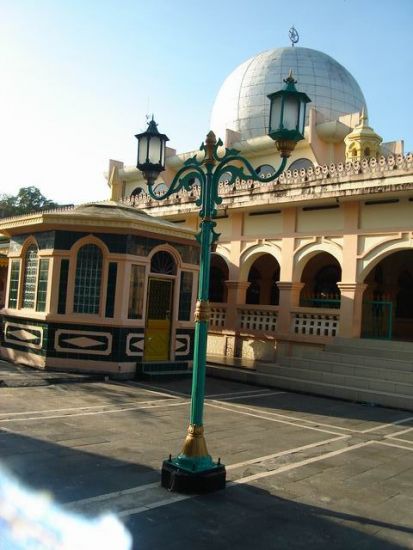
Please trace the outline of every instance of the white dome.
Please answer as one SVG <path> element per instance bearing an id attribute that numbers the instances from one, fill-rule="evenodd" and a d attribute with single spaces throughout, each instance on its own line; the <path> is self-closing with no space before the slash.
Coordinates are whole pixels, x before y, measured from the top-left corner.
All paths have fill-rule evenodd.
<path id="1" fill-rule="evenodd" d="M 311 100 L 306 109 L 314 107 L 325 116 L 326 121 L 336 120 L 339 116 L 361 111 L 366 105 L 362 91 L 354 78 L 342 65 L 326 54 L 312 49 L 297 47 L 287 47 L 266 51 L 248 60 L 236 68 L 225 80 L 216 98 L 211 115 L 211 127 L 218 137 L 224 138 L 226 128 L 239 132 L 243 140 L 268 134 L 269 103 L 267 95 L 280 89 L 284 86 L 283 80 L 292 68 L 293 77 L 298 81 L 296 86 L 298 90 L 307 93 Z"/>

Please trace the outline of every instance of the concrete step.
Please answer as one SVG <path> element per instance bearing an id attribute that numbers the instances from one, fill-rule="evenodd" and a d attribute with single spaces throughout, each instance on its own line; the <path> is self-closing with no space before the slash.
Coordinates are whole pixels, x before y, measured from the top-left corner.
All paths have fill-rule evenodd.
<path id="1" fill-rule="evenodd" d="M 276 374 L 285 377 L 299 379 L 310 382 L 317 381 L 335 385 L 356 387 L 360 389 L 366 389 L 372 391 L 382 391 L 409 396 L 413 400 L 413 378 L 406 382 L 403 382 L 395 377 L 392 379 L 381 379 L 376 376 L 362 376 L 348 372 L 342 373 L 328 371 L 324 371 L 305 366 L 300 367 L 294 363 L 294 366 L 273 365 L 272 370 L 266 370 L 265 372 L 272 375 Z"/>
<path id="2" fill-rule="evenodd" d="M 334 384 L 334 383 L 317 380 L 311 380 L 286 376 L 277 371 L 273 374 L 261 372 L 254 372 L 247 369 L 232 368 L 223 366 L 208 365 L 207 370 L 208 375 L 220 378 L 239 381 L 247 383 L 306 393 L 312 393 L 323 396 L 337 398 L 359 402 L 365 402 L 378 405 L 409 410 L 413 410 L 413 400 L 411 395 L 397 394 L 386 391 L 380 391 L 349 385 Z"/>
<path id="3" fill-rule="evenodd" d="M 373 367 L 384 368 L 391 371 L 395 370 L 400 371 L 413 372 L 413 362 L 411 361 L 400 360 L 380 357 L 354 354 L 339 353 L 324 351 L 309 351 L 305 350 L 300 353 L 298 348 L 295 353 L 294 357 L 309 359 L 322 362 L 328 362 L 336 364 L 341 364 L 360 367 Z"/>
<path id="4" fill-rule="evenodd" d="M 355 345 L 352 343 L 343 344 L 339 343 L 330 343 L 332 344 L 327 344 L 325 348 L 326 352 L 338 353 L 346 355 L 361 355 L 371 357 L 394 359 L 404 361 L 413 362 L 413 353 L 409 350 L 401 350 L 381 348 Z"/>
<path id="5" fill-rule="evenodd" d="M 325 347 L 325 351 L 335 353 L 339 353 L 373 357 L 387 358 L 396 360 L 409 361 L 413 364 L 413 342 L 408 342 L 367 339 L 349 339 L 337 337 Z"/>
<path id="6" fill-rule="evenodd" d="M 287 367 L 295 367 L 324 372 L 328 372 L 353 376 L 351 375 L 369 378 L 377 378 L 383 380 L 391 380 L 400 382 L 413 384 L 413 370 L 404 370 L 387 367 L 378 367 L 339 362 L 330 358 L 294 357 L 284 357 L 279 360 L 279 365 Z M 271 372 L 271 366 L 264 365 L 262 370 L 260 366 L 259 369 L 265 372 Z"/>
<path id="7" fill-rule="evenodd" d="M 383 350 L 403 351 L 408 352 L 413 354 L 413 342 L 377 339 L 362 338 L 358 339 L 351 339 L 340 337 L 335 337 L 333 343 L 332 341 L 331 346 L 340 345 L 350 345 L 353 347 L 374 349 Z"/>

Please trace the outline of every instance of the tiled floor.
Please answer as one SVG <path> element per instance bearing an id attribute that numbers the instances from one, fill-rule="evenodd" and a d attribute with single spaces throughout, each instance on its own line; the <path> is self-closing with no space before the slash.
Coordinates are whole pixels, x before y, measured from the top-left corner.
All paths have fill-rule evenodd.
<path id="1" fill-rule="evenodd" d="M 212 379 L 208 379 L 205 412 L 206 437 L 210 454 L 227 465 L 227 490 L 205 496 L 190 497 L 171 493 L 159 487 L 159 468 L 164 457 L 179 452 L 185 435 L 189 409 L 190 379 L 157 384 L 100 382 L 0 389 L 0 462 L 7 466 L 26 484 L 51 491 L 56 499 L 69 508 L 94 515 L 108 509 L 117 513 L 133 533 L 135 548 L 229 548 L 235 544 L 241 548 L 413 548 L 413 417 L 406 412 L 366 406 Z"/>

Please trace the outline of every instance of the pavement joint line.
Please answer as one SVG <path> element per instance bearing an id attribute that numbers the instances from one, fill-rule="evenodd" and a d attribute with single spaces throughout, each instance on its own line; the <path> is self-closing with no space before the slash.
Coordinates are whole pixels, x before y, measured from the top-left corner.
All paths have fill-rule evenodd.
<path id="1" fill-rule="evenodd" d="M 252 464 L 266 461 L 275 458 L 314 448 L 319 446 L 323 446 L 350 437 L 346 435 L 340 435 L 340 436 L 333 438 L 278 452 L 237 463 L 226 465 L 226 470 L 231 470 Z M 145 491 L 153 488 L 160 487 L 160 482 L 158 481 L 126 489 L 98 495 L 64 503 L 64 507 L 72 508 L 77 506 L 94 502 L 101 502 L 110 500 L 114 498 L 137 493 Z M 139 508 L 145 508 L 144 506 Z"/>
<path id="2" fill-rule="evenodd" d="M 99 502 L 107 500 L 121 496 L 126 495 L 132 494 L 144 491 L 148 489 L 156 487 L 160 487 L 160 482 L 158 481 L 126 489 L 112 492 L 94 496 L 83 499 L 68 502 L 64 503 L 63 507 L 69 507 L 74 506 L 80 504 L 87 504 L 93 502 Z"/>
<path id="3" fill-rule="evenodd" d="M 363 434 L 379 430 L 384 428 L 403 423 L 413 420 L 413 417 L 409 417 L 393 422 L 362 430 L 353 429 L 315 421 L 290 415 L 285 415 L 281 413 L 277 413 L 269 411 L 264 413 L 269 415 L 278 416 L 291 420 L 295 420 L 299 422 L 304 422 L 312 424 L 316 426 L 322 426 L 335 429 L 346 431 L 352 433 L 356 433 Z M 244 408 L 248 410 L 257 410 L 247 406 L 235 404 L 234 406 L 240 408 Z M 412 427 L 405 431 L 413 429 Z M 286 392 L 280 392 L 283 393 L 288 393 Z M 404 432 L 398 432 L 401 433 L 406 433 Z"/>
<path id="4" fill-rule="evenodd" d="M 166 403 L 159 405 L 150 405 L 142 406 L 130 407 L 119 409 L 115 409 L 104 411 L 91 411 L 80 413 L 76 413 L 63 415 L 59 415 L 39 416 L 26 418 L 4 419 L 0 420 L 0 423 L 9 422 L 15 422 L 30 421 L 51 419 L 64 418 L 68 418 L 93 415 L 104 414 L 119 413 L 134 410 L 154 408 L 169 407 L 179 406 L 188 404 L 188 400 L 181 402 Z"/>
<path id="5" fill-rule="evenodd" d="M 207 394 L 204 396 L 207 398 L 225 398 L 235 396 L 252 396 L 263 393 L 261 394 L 275 393 L 270 390 L 261 389 L 259 390 L 244 391 L 238 392 L 228 392 L 224 393 L 212 394 L 211 395 Z"/>
<path id="6" fill-rule="evenodd" d="M 413 441 L 411 441 L 407 439 L 401 438 L 390 436 L 389 436 L 385 438 L 386 440 L 390 439 L 396 441 L 400 441 L 404 443 L 408 443 L 413 445 Z"/>
<path id="7" fill-rule="evenodd" d="M 316 426 L 322 426 L 337 429 L 354 433 L 354 432 L 358 433 L 358 431 L 353 429 L 338 426 L 315 421 L 297 417 L 290 415 L 285 415 L 281 413 L 277 413 L 269 411 L 265 411 L 265 414 L 282 417 L 292 421 L 304 422 L 312 424 Z M 243 405 L 236 404 L 233 406 L 241 409 L 245 409 L 254 411 L 257 409 L 251 409 L 253 408 Z"/>
<path id="8" fill-rule="evenodd" d="M 344 439 L 352 437 L 348 435 L 341 435 L 336 437 L 321 441 L 282 451 L 268 455 L 248 460 L 238 463 L 231 464 L 226 466 L 226 470 L 230 470 L 257 463 L 287 455 L 321 446 L 322 446 Z"/>
<path id="9" fill-rule="evenodd" d="M 227 397 L 223 397 L 220 399 L 215 399 L 218 401 L 230 401 L 240 399 L 255 398 L 262 397 L 266 397 L 283 394 L 286 392 L 270 392 L 268 393 L 257 394 L 251 395 L 244 395 L 236 396 L 238 395 Z M 212 397 L 208 396 L 207 395 L 206 399 L 210 399 Z"/>
<path id="10" fill-rule="evenodd" d="M 271 476 L 276 475 L 320 461 L 335 457 L 344 453 L 368 446 L 376 443 L 381 445 L 400 448 L 408 450 L 413 450 L 408 448 L 381 441 L 371 440 L 346 447 L 342 449 L 338 449 L 318 456 L 309 458 L 295 463 L 285 465 L 275 470 L 260 472 L 253 474 L 231 481 L 226 484 L 227 489 L 248 483 Z M 172 493 L 169 497 L 147 504 L 125 510 L 119 511 L 116 515 L 121 518 L 139 514 L 157 508 L 200 496 L 198 495 L 181 495 Z M 94 497 L 71 503 L 66 503 L 66 506 L 79 504 L 88 502 L 108 500 L 113 496 L 115 497 L 126 494 L 131 494 L 153 488 L 158 487 L 160 483 L 156 482 L 127 490 Z M 328 444 L 341 439 L 345 439 L 350 436 L 341 435 L 338 437 L 325 441 L 324 444 Z M 281 452 L 284 453 L 290 453 L 294 451 L 292 450 Z M 238 465 L 234 464 L 226 468 L 235 467 Z M 267 457 L 261 457 L 264 461 Z M 239 466 L 243 463 L 238 463 Z M 260 460 L 259 458 L 254 460 Z"/>
<path id="11" fill-rule="evenodd" d="M 402 445 L 401 445 L 394 443 L 388 442 L 390 441 L 377 440 L 376 443 L 384 446 L 388 446 L 397 448 L 412 451 L 413 453 L 413 447 L 409 447 Z"/>
<path id="12" fill-rule="evenodd" d="M 365 442 L 359 443 L 345 448 L 329 452 L 323 455 L 306 459 L 296 463 L 283 466 L 275 470 L 257 473 L 233 481 L 227 482 L 226 489 L 232 488 L 263 478 L 283 473 L 287 471 L 305 466 L 309 464 L 330 458 L 360 448 L 376 443 L 372 440 Z M 198 497 L 201 496 L 196 494 L 192 495 L 179 495 L 171 494 L 171 498 L 166 498 L 152 503 L 121 511 L 115 514 L 121 518 L 128 517 L 134 515 L 177 502 Z"/>
<path id="13" fill-rule="evenodd" d="M 413 430 L 413 427 L 410 427 L 410 428 L 397 432 L 391 434 L 385 437 L 389 437 L 396 438 L 394 437 L 399 436 L 409 432 Z"/>
<path id="14" fill-rule="evenodd" d="M 115 514 L 120 518 L 126 517 L 144 512 L 160 507 L 182 501 L 194 498 L 200 495 L 180 495 L 171 493 L 171 497 L 149 504 L 145 505 L 132 509 L 122 511 Z"/>
<path id="15" fill-rule="evenodd" d="M 243 484 L 273 475 L 275 475 L 316 462 L 337 456 L 344 453 L 376 443 L 373 439 L 369 441 L 360 443 L 340 449 L 329 452 L 323 455 L 309 458 L 295 463 L 282 466 L 276 470 L 256 473 L 233 481 L 227 485 L 232 486 Z"/>
<path id="16" fill-rule="evenodd" d="M 69 407 L 57 409 L 50 409 L 30 411 L 18 412 L 6 412 L 0 413 L 0 416 L 24 415 L 33 414 L 43 414 L 53 412 L 60 412 L 72 410 L 82 410 L 103 408 L 113 406 L 108 404 L 102 404 L 100 405 L 87 406 L 77 407 Z M 140 404 L 159 403 L 162 401 L 170 401 L 171 398 L 163 400 L 145 401 L 128 401 L 124 403 L 119 403 L 119 406 L 124 406 L 136 404 Z M 0 422 L 2 420 L 0 417 Z"/>
<path id="17" fill-rule="evenodd" d="M 136 387 L 142 388 L 151 393 L 156 393 L 160 395 L 166 396 L 177 397 L 184 397 L 188 399 L 189 395 L 184 393 L 175 391 L 173 390 L 169 390 L 161 392 L 159 387 L 138 382 L 132 384 Z M 127 386 L 131 384 L 125 383 L 126 387 Z"/>
<path id="18" fill-rule="evenodd" d="M 213 407 L 218 408 L 239 414 L 242 414 L 270 421 L 286 424 L 305 429 L 313 430 L 334 435 L 343 435 L 343 434 L 320 428 L 314 426 L 302 425 L 297 422 L 282 420 L 277 418 L 273 418 L 274 413 L 270 413 L 264 412 L 267 416 L 260 415 L 245 411 L 246 410 L 240 410 L 241 407 L 237 408 L 233 408 L 225 407 L 216 403 L 205 402 L 206 405 Z M 248 409 L 248 407 L 242 407 L 242 409 Z M 254 408 L 249 410 L 255 410 Z"/>
<path id="19" fill-rule="evenodd" d="M 393 422 L 380 425 L 379 426 L 360 431 L 360 433 L 367 433 L 371 431 L 380 430 L 388 427 L 397 425 L 402 424 L 411 420 L 413 420 L 413 416 L 409 416 L 411 417 L 404 418 Z"/>

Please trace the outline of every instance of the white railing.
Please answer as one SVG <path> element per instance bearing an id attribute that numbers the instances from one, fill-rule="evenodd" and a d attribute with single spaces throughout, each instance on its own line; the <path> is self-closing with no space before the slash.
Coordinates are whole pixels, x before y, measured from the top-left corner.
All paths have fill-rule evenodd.
<path id="1" fill-rule="evenodd" d="M 211 303 L 210 306 L 210 311 L 209 328 L 216 328 L 220 329 L 224 327 L 226 318 L 227 304 Z"/>
<path id="2" fill-rule="evenodd" d="M 339 313 L 333 310 L 323 311 L 311 309 L 302 310 L 300 307 L 301 311 L 292 311 L 292 332 L 297 335 L 333 337 L 338 335 L 339 325 Z"/>
<path id="3" fill-rule="evenodd" d="M 278 312 L 278 307 L 270 306 L 242 306 L 238 308 L 238 313 L 239 325 L 241 329 L 246 330 L 273 332 L 276 331 Z"/>

